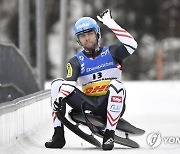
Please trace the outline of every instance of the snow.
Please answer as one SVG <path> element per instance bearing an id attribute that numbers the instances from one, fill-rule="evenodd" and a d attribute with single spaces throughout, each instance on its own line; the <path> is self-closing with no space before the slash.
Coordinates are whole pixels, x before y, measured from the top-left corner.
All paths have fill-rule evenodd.
<path id="1" fill-rule="evenodd" d="M 161 143 L 161 145 L 153 149 L 148 146 L 146 140 L 148 135 L 153 132 L 160 132 L 162 137 L 180 137 L 180 95 L 179 96 L 180 88 L 180 81 L 157 81 L 131 82 L 129 81 L 124 83 L 125 88 L 126 86 L 127 96 L 126 102 L 127 106 L 126 111 L 123 117 L 132 124 L 147 131 L 143 136 L 132 136 L 131 138 L 139 143 L 141 147 L 137 149 L 132 149 L 128 148 L 115 144 L 115 148 L 107 153 L 114 153 L 112 154 L 120 153 L 127 154 L 131 153 L 136 154 L 147 154 L 154 153 L 163 154 L 167 153 L 178 154 L 180 153 L 180 143 L 172 144 L 174 143 Z M 70 130 L 65 129 L 66 144 L 63 149 L 46 149 L 43 144 L 50 139 L 53 133 L 53 127 L 51 118 L 51 114 L 47 122 L 29 132 L 15 141 L 9 143 L 4 147 L 0 151 L 0 153 L 5 154 L 30 154 L 35 153 L 42 154 L 40 153 L 47 154 L 49 153 L 54 154 L 59 153 L 63 154 L 66 153 L 71 154 L 77 153 L 81 154 L 85 152 L 88 154 L 93 152 L 99 154 L 104 153 L 104 151 L 91 145 L 74 134 Z M 49 88 L 49 85 L 45 87 Z"/>

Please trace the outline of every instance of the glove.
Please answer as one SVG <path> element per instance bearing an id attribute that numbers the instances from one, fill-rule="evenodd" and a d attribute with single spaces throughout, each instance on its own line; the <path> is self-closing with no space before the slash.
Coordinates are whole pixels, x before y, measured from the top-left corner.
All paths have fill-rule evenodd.
<path id="1" fill-rule="evenodd" d="M 62 98 L 59 98 L 55 100 L 53 104 L 53 111 L 56 112 L 62 111 L 63 107 L 63 103 Z"/>
<path id="2" fill-rule="evenodd" d="M 106 9 L 106 10 L 102 12 L 98 17 L 97 15 L 97 19 L 105 25 L 107 25 L 108 22 L 112 22 L 110 21 L 113 20 L 112 18 L 110 9 Z"/>

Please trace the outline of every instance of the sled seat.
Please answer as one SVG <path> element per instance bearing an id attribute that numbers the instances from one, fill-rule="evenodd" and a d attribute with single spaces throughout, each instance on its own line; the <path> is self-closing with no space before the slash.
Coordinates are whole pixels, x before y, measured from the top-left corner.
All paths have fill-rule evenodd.
<path id="1" fill-rule="evenodd" d="M 146 132 L 145 131 L 141 129 L 134 126 L 125 120 L 126 119 L 120 118 L 120 120 L 118 122 L 117 126 L 117 130 L 119 130 L 129 134 L 138 135 L 142 135 Z M 91 121 L 92 124 L 99 128 L 104 129 L 106 124 L 103 119 L 102 117 L 93 115 L 94 114 L 88 113 L 86 115 L 89 121 Z M 87 125 L 82 113 L 78 112 L 73 112 L 75 111 L 71 110 L 68 115 L 69 115 L 69 116 L 74 122 L 79 123 L 85 125 Z"/>

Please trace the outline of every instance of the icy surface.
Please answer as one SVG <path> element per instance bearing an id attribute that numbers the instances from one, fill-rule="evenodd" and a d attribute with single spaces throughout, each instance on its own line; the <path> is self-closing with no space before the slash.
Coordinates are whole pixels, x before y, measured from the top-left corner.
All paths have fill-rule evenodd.
<path id="1" fill-rule="evenodd" d="M 147 136 L 152 132 L 160 132 L 162 137 L 175 137 L 180 138 L 180 94 L 179 96 L 180 88 L 180 82 L 175 81 L 161 82 L 145 82 L 123 82 L 126 88 L 127 94 L 127 98 L 126 102 L 127 106 L 126 111 L 123 117 L 132 124 L 147 131 L 143 136 L 135 136 L 131 138 L 139 143 L 141 147 L 138 149 L 132 149 L 128 148 L 115 144 L 115 148 L 107 153 L 114 153 L 112 154 L 120 153 L 127 154 L 125 153 L 142 154 L 148 154 L 152 153 L 165 154 L 167 153 L 178 154 L 180 153 L 180 143 L 173 144 L 167 143 L 162 142 L 161 145 L 153 149 L 148 146 L 146 140 Z M 92 153 L 92 152 L 100 154 L 105 152 L 97 148 L 83 140 L 65 128 L 66 144 L 63 149 L 46 149 L 43 144 L 50 139 L 53 133 L 53 127 L 51 118 L 51 114 L 47 122 L 36 128 L 30 132 L 19 138 L 17 140 L 7 144 L 4 148 L 1 147 L 0 154 L 50 154 L 60 153 L 62 154 L 66 153 L 70 154 L 79 153 Z"/>

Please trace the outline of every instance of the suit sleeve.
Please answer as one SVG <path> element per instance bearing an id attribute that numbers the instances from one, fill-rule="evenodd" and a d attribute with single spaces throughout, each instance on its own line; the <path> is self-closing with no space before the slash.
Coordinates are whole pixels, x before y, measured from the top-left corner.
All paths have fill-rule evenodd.
<path id="1" fill-rule="evenodd" d="M 120 44 L 112 45 L 109 47 L 110 51 L 111 54 L 114 59 L 116 59 L 119 63 L 119 61 L 123 61 L 123 59 L 124 59 L 130 55 L 131 55 L 127 50 L 123 44 L 122 43 L 118 43 Z"/>
<path id="2" fill-rule="evenodd" d="M 80 69 L 80 65 L 77 58 L 75 56 L 69 60 L 66 67 L 67 71 L 66 78 L 67 81 L 77 81 L 77 80 L 79 76 Z"/>
<path id="3" fill-rule="evenodd" d="M 129 33 L 115 22 L 114 19 L 110 19 L 105 25 L 110 29 L 112 30 L 112 31 L 121 43 L 122 43 L 129 53 L 130 54 L 131 54 L 135 51 L 137 47 L 137 43 L 131 34 Z"/>

